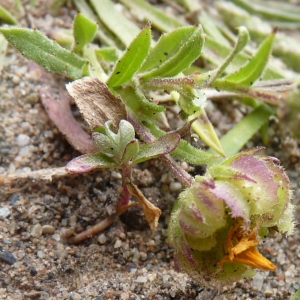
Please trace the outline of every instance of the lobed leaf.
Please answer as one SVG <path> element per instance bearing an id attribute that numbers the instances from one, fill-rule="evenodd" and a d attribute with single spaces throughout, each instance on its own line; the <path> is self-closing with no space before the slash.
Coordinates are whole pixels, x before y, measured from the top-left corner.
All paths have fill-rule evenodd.
<path id="1" fill-rule="evenodd" d="M 84 46 L 93 40 L 97 31 L 98 27 L 97 23 L 91 20 L 84 15 L 82 13 L 78 12 L 75 17 L 73 21 L 73 28 L 74 44 L 73 49 L 77 54 L 81 51 Z"/>
<path id="2" fill-rule="evenodd" d="M 28 29 L 13 27 L 15 28 L 0 28 L 0 32 L 4 35 L 8 42 L 18 50 L 26 57 L 34 61 L 46 69 L 46 70 L 58 73 L 63 74 L 73 79 L 77 79 L 87 75 L 87 61 L 81 58 L 74 53 L 61 47 L 54 41 L 48 38 L 39 31 L 35 29 Z"/>
<path id="3" fill-rule="evenodd" d="M 187 68 L 200 56 L 204 41 L 205 36 L 202 29 L 201 25 L 195 25 L 193 26 L 187 26 L 179 28 L 167 34 L 163 34 L 154 48 L 150 51 L 149 55 L 139 71 L 139 75 L 142 79 L 147 80 L 154 77 L 162 77 L 175 76 Z"/>
<path id="4" fill-rule="evenodd" d="M 127 82 L 132 79 L 133 75 L 137 72 L 148 54 L 150 48 L 151 38 L 151 29 L 149 23 L 137 36 L 131 43 L 130 45 L 116 64 L 107 82 L 107 84 L 110 88 L 121 85 Z"/>

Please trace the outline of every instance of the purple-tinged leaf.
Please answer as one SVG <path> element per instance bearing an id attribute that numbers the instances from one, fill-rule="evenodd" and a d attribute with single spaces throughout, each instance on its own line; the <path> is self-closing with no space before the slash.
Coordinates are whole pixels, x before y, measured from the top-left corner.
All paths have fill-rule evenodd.
<path id="1" fill-rule="evenodd" d="M 95 152 L 96 150 L 89 135 L 83 130 L 73 116 L 70 106 L 70 98 L 65 92 L 61 91 L 59 93 L 59 97 L 55 96 L 57 91 L 52 90 L 48 87 L 41 87 L 39 90 L 41 100 L 50 118 L 58 128 L 61 133 L 66 136 L 66 138 L 71 145 L 77 150 L 82 153 L 86 153 Z"/>
<path id="2" fill-rule="evenodd" d="M 86 154 L 73 159 L 67 164 L 66 169 L 68 172 L 73 173 L 83 173 L 88 172 L 95 169 L 102 168 L 114 168 L 118 167 L 118 165 L 114 160 L 103 154 L 99 153 L 94 153 L 92 154 Z"/>
<path id="3" fill-rule="evenodd" d="M 165 135 L 159 138 L 153 142 L 151 143 L 140 146 L 140 150 L 134 162 L 137 163 L 156 157 L 159 155 L 167 154 L 173 151 L 178 145 L 180 141 L 180 135 L 174 132 Z"/>

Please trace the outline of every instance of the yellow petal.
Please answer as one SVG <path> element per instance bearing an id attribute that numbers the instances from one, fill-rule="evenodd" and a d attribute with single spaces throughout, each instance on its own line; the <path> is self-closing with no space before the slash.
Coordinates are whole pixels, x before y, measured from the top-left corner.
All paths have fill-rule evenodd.
<path id="1" fill-rule="evenodd" d="M 274 264 L 266 258 L 258 251 L 256 247 L 252 247 L 239 254 L 234 257 L 233 261 L 239 262 L 250 266 L 254 268 L 257 268 L 265 270 L 275 270 L 276 268 Z"/>

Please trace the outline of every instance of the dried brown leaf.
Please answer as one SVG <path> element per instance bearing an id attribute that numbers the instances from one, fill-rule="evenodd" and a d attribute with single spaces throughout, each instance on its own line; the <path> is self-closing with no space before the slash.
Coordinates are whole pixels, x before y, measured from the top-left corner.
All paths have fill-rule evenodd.
<path id="1" fill-rule="evenodd" d="M 146 198 L 138 188 L 137 186 L 130 182 L 129 181 L 126 185 L 129 191 L 132 196 L 136 197 L 144 212 L 147 221 L 152 231 L 154 231 L 157 227 L 159 218 L 161 214 L 161 210 L 154 205 L 148 200 Z"/>
<path id="2" fill-rule="evenodd" d="M 83 117 L 88 124 L 91 131 L 95 128 L 99 126 L 103 126 L 106 121 L 111 120 L 112 122 L 113 130 L 117 130 L 119 123 L 121 119 L 126 119 L 126 112 L 125 107 L 121 100 L 113 95 L 105 83 L 101 82 L 99 79 L 90 77 L 86 77 L 74 81 L 66 86 L 69 93 L 73 98 Z"/>

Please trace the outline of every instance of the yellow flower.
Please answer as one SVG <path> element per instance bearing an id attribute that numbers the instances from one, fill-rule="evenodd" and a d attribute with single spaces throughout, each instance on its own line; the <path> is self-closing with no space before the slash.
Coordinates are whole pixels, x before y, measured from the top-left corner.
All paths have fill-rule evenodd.
<path id="1" fill-rule="evenodd" d="M 266 258 L 257 250 L 256 245 L 258 244 L 257 235 L 257 228 L 254 228 L 248 233 L 243 230 L 239 223 L 231 228 L 229 232 L 225 243 L 227 248 L 228 254 L 223 257 L 219 263 L 222 267 L 224 263 L 229 262 L 236 262 L 244 264 L 249 266 L 253 268 L 257 268 L 265 270 L 275 270 L 276 268 L 274 264 Z"/>

